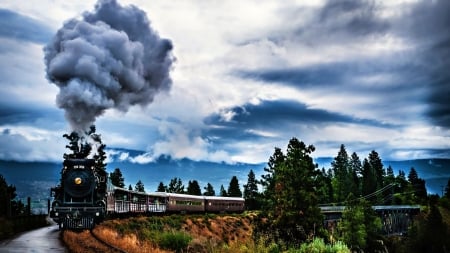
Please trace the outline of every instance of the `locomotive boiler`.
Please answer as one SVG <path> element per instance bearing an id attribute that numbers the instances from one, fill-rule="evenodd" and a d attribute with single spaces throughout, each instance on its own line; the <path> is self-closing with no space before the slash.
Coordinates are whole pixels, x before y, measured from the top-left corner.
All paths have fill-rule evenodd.
<path id="1" fill-rule="evenodd" d="M 51 195 L 54 199 L 51 206 L 50 216 L 59 226 L 65 229 L 91 229 L 105 217 L 106 209 L 106 200 L 107 174 L 105 170 L 95 168 L 95 161 L 92 159 L 66 159 L 63 163 L 63 167 L 61 171 L 61 179 L 60 183 L 57 187 L 51 188 Z"/>

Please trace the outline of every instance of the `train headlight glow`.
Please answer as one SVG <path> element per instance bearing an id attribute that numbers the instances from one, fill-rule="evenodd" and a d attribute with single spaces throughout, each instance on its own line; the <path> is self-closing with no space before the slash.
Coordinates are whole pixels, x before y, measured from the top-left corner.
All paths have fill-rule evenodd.
<path id="1" fill-rule="evenodd" d="M 59 216 L 59 213 L 57 212 L 56 211 L 55 216 Z"/>
<path id="2" fill-rule="evenodd" d="M 99 216 L 99 212 L 96 212 L 96 216 Z"/>
<path id="3" fill-rule="evenodd" d="M 79 177 L 78 177 L 74 179 L 74 183 L 77 185 L 80 185 L 82 183 L 82 179 Z"/>

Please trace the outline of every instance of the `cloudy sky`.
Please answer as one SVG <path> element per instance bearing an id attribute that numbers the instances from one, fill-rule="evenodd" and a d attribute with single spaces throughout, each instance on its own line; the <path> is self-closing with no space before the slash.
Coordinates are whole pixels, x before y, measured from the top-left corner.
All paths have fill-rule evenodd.
<path id="1" fill-rule="evenodd" d="M 121 158 L 139 162 L 147 162 L 161 155 L 196 160 L 255 163 L 267 162 L 275 147 L 285 148 L 290 138 L 295 137 L 316 147 L 314 157 L 334 157 L 343 143 L 349 153 L 357 152 L 360 157 L 366 157 L 371 150 L 376 150 L 384 160 L 450 157 L 450 2 L 446 0 L 424 1 L 368 1 L 354 0 L 306 1 L 248 0 L 244 1 L 162 0 L 119 0 L 119 5 L 127 9 L 132 4 L 147 14 L 151 29 L 167 47 L 171 61 L 167 66 L 170 72 L 161 89 L 143 102 L 128 106 L 104 107 L 95 117 L 96 129 L 113 154 L 122 149 L 146 150 L 145 156 L 133 157 L 122 154 Z M 70 19 L 80 20 L 93 13 L 96 1 L 2 0 L 0 6 L 0 159 L 34 161 L 61 161 L 67 141 L 61 136 L 73 129 L 60 105 L 65 97 L 60 94 L 60 86 L 48 80 L 44 48 L 50 46 L 58 30 Z M 150 51 L 139 45 L 136 52 Z"/>

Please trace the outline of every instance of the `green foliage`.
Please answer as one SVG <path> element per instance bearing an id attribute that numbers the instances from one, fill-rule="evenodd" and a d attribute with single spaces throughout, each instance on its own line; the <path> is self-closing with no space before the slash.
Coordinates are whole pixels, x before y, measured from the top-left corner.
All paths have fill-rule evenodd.
<path id="1" fill-rule="evenodd" d="M 204 187 L 205 192 L 202 194 L 205 196 L 215 196 L 215 192 L 213 186 L 209 183 L 208 182 L 206 187 Z"/>
<path id="2" fill-rule="evenodd" d="M 441 214 L 438 207 L 434 203 L 430 205 L 430 206 L 426 215 L 419 216 L 416 220 L 413 225 L 410 229 L 408 233 L 407 246 L 405 252 L 409 252 L 413 253 L 417 252 L 430 252 L 428 253 L 446 252 L 446 250 L 450 248 L 450 242 L 448 239 L 450 236 L 450 232 L 448 229 L 448 225 L 444 222 Z"/>
<path id="3" fill-rule="evenodd" d="M 164 182 L 160 182 L 157 189 L 157 192 L 165 192 L 167 191 L 167 187 L 162 183 Z"/>
<path id="4" fill-rule="evenodd" d="M 254 174 L 253 170 L 250 170 L 248 177 L 247 184 L 244 185 L 244 191 L 243 196 L 245 200 L 245 206 L 247 210 L 254 210 L 259 209 L 259 203 L 258 199 L 259 195 L 258 190 L 257 181 Z"/>
<path id="5" fill-rule="evenodd" d="M 194 195 L 198 195 L 198 196 L 202 195 L 201 192 L 201 190 L 197 180 L 193 180 L 188 182 L 187 193 L 187 194 Z"/>
<path id="6" fill-rule="evenodd" d="M 111 174 L 110 172 L 110 177 L 112 185 L 123 188 L 125 186 L 124 182 L 124 178 L 120 169 L 119 168 L 115 168 L 115 169 Z"/>
<path id="7" fill-rule="evenodd" d="M 270 231 L 274 241 L 278 243 L 284 243 L 292 245 L 296 245 L 315 235 L 316 232 L 321 233 L 323 219 L 318 204 L 318 199 L 316 194 L 316 189 L 319 185 L 317 179 L 320 172 L 316 168 L 310 155 L 315 149 L 312 145 L 307 146 L 296 138 L 292 138 L 288 145 L 287 152 L 285 156 L 279 149 L 275 149 L 275 153 L 270 159 L 268 164 L 269 168 L 264 171 L 269 173 L 263 176 L 262 184 L 265 189 L 264 196 L 266 200 L 263 204 L 261 219 L 268 221 L 257 224 L 256 233 L 264 234 Z"/>
<path id="8" fill-rule="evenodd" d="M 221 185 L 220 192 L 220 196 L 224 197 L 228 197 L 226 196 L 228 195 L 226 190 L 225 189 L 223 185 Z"/>
<path id="9" fill-rule="evenodd" d="M 229 197 L 242 197 L 242 194 L 237 177 L 235 176 L 233 176 L 230 181 L 227 193 L 228 198 Z"/>
<path id="10" fill-rule="evenodd" d="M 182 178 L 174 177 L 170 182 L 168 186 L 167 191 L 170 193 L 184 193 L 184 186 L 181 179 Z"/>
<path id="11" fill-rule="evenodd" d="M 378 238 L 378 233 L 380 230 L 382 225 L 380 219 L 372 208 L 370 202 L 365 200 L 356 200 L 348 203 L 343 213 L 341 221 L 338 226 L 339 231 L 341 234 L 340 239 L 353 249 L 372 249 L 377 246 L 376 241 Z M 353 196 L 349 197 L 353 199 Z"/>
<path id="12" fill-rule="evenodd" d="M 347 246 L 343 243 L 342 242 L 338 242 L 332 245 L 324 243 L 323 239 L 319 238 L 315 238 L 312 242 L 308 243 L 305 243 L 301 245 L 300 249 L 296 250 L 290 250 L 287 252 L 292 253 L 350 253 L 350 251 Z"/>
<path id="13" fill-rule="evenodd" d="M 138 192 L 145 192 L 145 188 L 144 185 L 141 180 L 138 180 L 138 181 L 135 186 L 134 190 Z"/>
<path id="14" fill-rule="evenodd" d="M 176 252 L 181 252 L 185 249 L 186 249 L 192 239 L 192 237 L 187 234 L 183 232 L 175 231 L 170 231 L 168 232 L 164 232 L 160 235 L 158 240 L 158 244 L 161 248 L 169 250 L 172 250 Z"/>

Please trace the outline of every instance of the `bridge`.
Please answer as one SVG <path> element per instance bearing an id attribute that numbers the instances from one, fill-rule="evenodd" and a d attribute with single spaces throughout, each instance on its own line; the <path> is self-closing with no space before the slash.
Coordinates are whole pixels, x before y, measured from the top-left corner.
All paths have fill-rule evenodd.
<path id="1" fill-rule="evenodd" d="M 377 205 L 372 207 L 382 220 L 382 233 L 386 235 L 400 235 L 406 233 L 410 224 L 413 222 L 413 216 L 418 214 L 420 211 L 420 205 Z M 325 227 L 329 229 L 334 229 L 341 218 L 346 206 L 320 206 L 320 208 L 325 217 L 324 222 Z"/>

